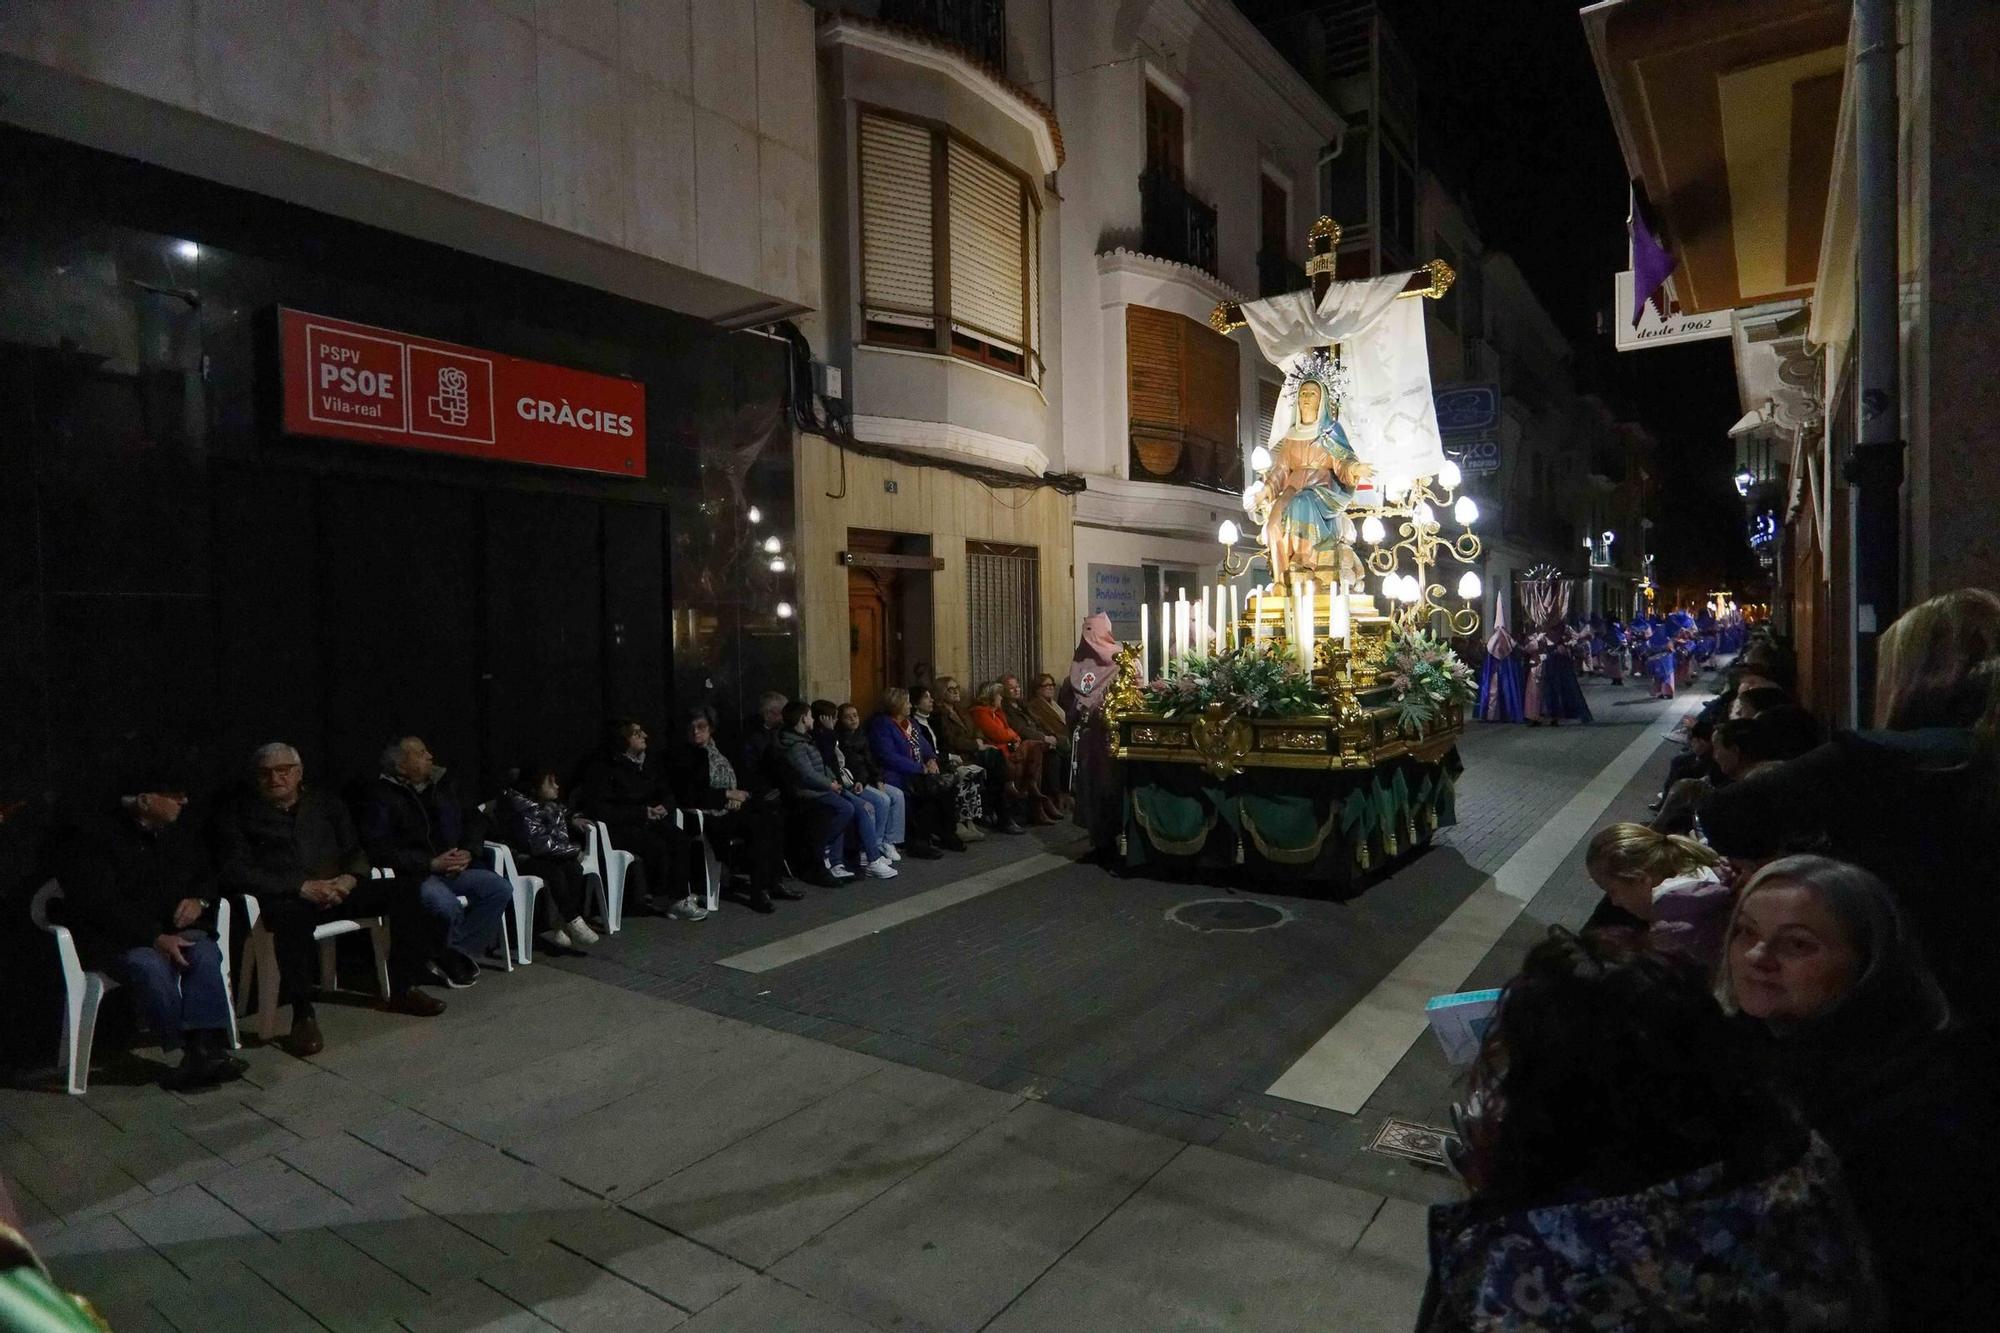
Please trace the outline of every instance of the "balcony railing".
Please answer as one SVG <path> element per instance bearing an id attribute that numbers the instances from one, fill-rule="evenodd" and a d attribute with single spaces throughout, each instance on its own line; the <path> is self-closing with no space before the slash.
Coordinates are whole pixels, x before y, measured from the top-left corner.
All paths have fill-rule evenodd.
<path id="1" fill-rule="evenodd" d="M 1005 0 L 881 0 L 879 14 L 880 19 L 935 35 L 959 47 L 982 62 L 1004 71 L 1006 62 Z"/>
<path id="2" fill-rule="evenodd" d="M 1142 200 L 1142 249 L 1151 256 L 1194 266 L 1213 276 L 1217 274 L 1217 210 L 1190 193 L 1172 173 L 1156 167 L 1141 174 L 1140 181 Z"/>
<path id="3" fill-rule="evenodd" d="M 1302 290 L 1307 287 L 1309 281 L 1304 268 L 1281 253 L 1261 250 L 1258 255 L 1259 297 L 1269 297 Z"/>

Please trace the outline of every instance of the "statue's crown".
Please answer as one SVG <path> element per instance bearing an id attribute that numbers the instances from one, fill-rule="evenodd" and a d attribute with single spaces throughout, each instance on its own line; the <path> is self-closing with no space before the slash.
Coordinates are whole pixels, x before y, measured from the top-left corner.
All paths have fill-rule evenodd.
<path id="1" fill-rule="evenodd" d="M 1336 405 L 1345 398 L 1349 384 L 1348 371 L 1340 357 L 1324 347 L 1318 347 L 1305 354 L 1297 364 L 1293 373 L 1300 383 L 1310 380 L 1321 384 Z"/>

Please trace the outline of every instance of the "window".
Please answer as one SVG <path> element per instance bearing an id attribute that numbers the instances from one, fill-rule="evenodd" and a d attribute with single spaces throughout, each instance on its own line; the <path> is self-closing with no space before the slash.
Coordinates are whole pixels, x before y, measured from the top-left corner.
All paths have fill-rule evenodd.
<path id="1" fill-rule="evenodd" d="M 1257 424 L 1253 445 L 1267 445 L 1274 427 L 1281 394 L 1281 384 L 1260 380 L 1257 387 L 1258 395 Z"/>
<path id="2" fill-rule="evenodd" d="M 1040 605 L 1038 551 L 1033 547 L 967 541 L 967 558 L 970 689 L 1010 673 L 1030 677 L 1040 669 L 1038 610 Z"/>
<path id="3" fill-rule="evenodd" d="M 1146 170 L 1161 173 L 1176 183 L 1185 182 L 1185 123 L 1183 108 L 1170 94 L 1149 81 L 1145 91 Z"/>
<path id="4" fill-rule="evenodd" d="M 1035 250 L 1038 210 L 1026 180 L 944 129 L 867 112 L 859 123 L 863 333 L 868 341 L 930 349 L 1030 377 L 1038 370 Z"/>
<path id="5" fill-rule="evenodd" d="M 1127 306 L 1130 474 L 1133 479 L 1180 483 L 1233 492 L 1241 489 L 1242 461 L 1238 433 L 1240 354 L 1235 342 L 1182 315 L 1142 306 Z"/>

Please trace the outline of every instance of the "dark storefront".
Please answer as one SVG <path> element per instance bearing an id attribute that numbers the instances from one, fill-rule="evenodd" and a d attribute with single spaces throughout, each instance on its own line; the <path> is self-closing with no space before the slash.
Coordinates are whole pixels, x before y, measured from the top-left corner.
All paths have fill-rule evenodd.
<path id="1" fill-rule="evenodd" d="M 10 891 L 29 867 L 34 843 L 65 801 L 98 793 L 111 765 L 153 745 L 183 754 L 204 787 L 225 780 L 258 742 L 292 740 L 320 779 L 337 783 L 365 773 L 387 738 L 413 731 L 484 792 L 506 763 L 528 753 L 567 763 L 591 744 L 605 716 L 630 712 L 662 735 L 676 706 L 707 700 L 731 718 L 747 693 L 797 686 L 792 623 L 775 615 L 793 585 L 760 544 L 774 533 L 792 547 L 792 458 L 784 345 L 279 203 L 18 132 L 0 138 L 0 740 L 0 864 Z M 643 479 L 284 434 L 280 424 L 277 331 L 280 306 L 643 384 Z"/>

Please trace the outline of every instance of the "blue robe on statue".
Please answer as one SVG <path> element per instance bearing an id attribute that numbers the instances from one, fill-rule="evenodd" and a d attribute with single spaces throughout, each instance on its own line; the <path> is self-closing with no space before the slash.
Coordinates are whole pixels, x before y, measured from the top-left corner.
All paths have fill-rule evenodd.
<path id="1" fill-rule="evenodd" d="M 1487 655 L 1482 669 L 1475 715 L 1479 720 L 1491 722 L 1519 722 L 1523 720 L 1524 667 L 1503 624 L 1497 626 L 1487 642 Z"/>

